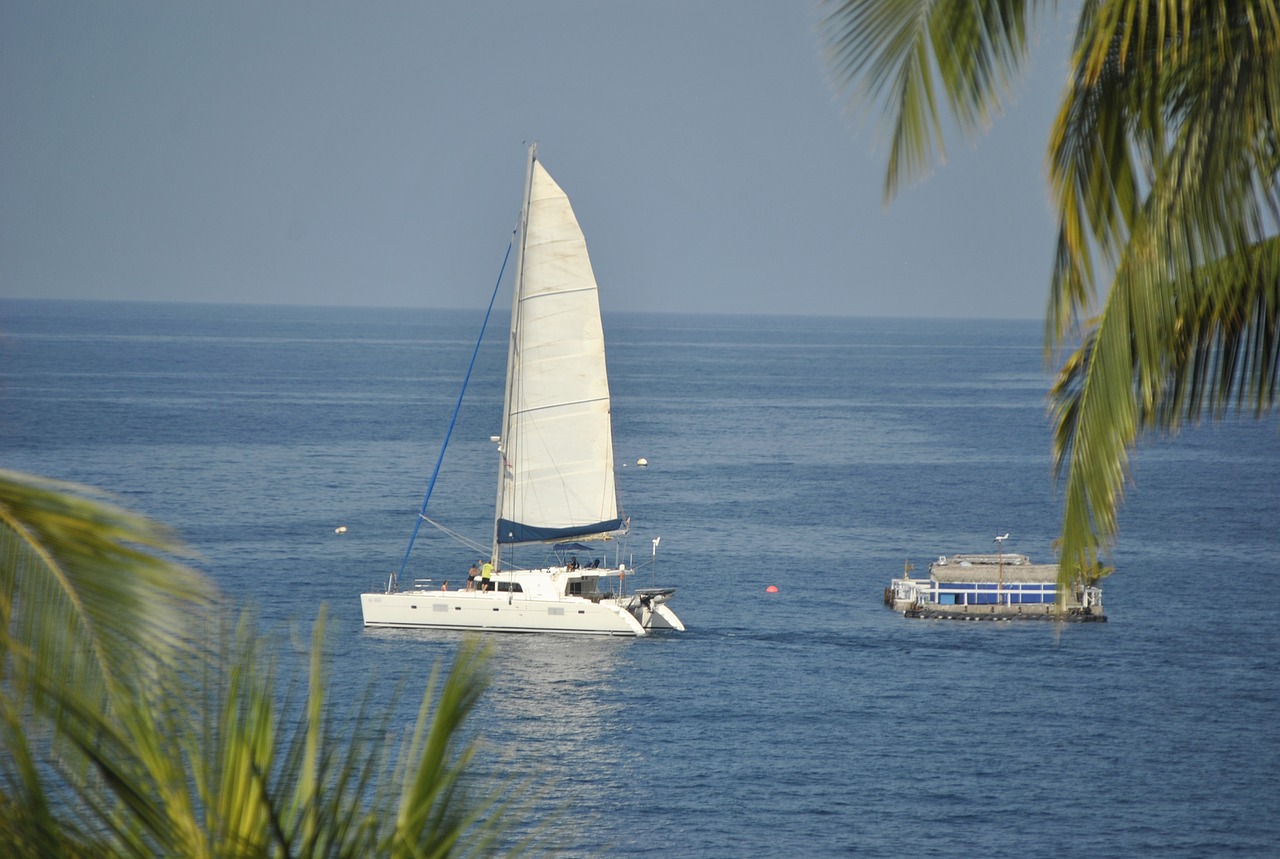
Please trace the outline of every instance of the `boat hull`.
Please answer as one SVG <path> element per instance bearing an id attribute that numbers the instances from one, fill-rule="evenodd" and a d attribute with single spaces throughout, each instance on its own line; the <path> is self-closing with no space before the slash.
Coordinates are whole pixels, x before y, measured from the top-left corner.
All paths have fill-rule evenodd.
<path id="1" fill-rule="evenodd" d="M 553 599 L 530 597 L 518 593 L 496 592 L 408 591 L 392 593 L 364 593 L 361 598 L 364 626 L 369 627 L 480 630 L 508 632 L 552 632 L 587 635 L 622 636 L 643 636 L 649 631 L 629 610 L 609 600 L 594 601 L 582 598 L 568 597 Z"/>

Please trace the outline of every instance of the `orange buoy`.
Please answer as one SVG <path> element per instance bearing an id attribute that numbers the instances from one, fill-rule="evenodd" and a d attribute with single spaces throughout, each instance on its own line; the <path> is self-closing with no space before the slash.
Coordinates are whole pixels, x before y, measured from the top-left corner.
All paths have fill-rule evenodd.
<path id="1" fill-rule="evenodd" d="M 776 593 L 779 591 L 778 587 L 774 585 L 771 585 L 766 588 L 766 593 Z"/>

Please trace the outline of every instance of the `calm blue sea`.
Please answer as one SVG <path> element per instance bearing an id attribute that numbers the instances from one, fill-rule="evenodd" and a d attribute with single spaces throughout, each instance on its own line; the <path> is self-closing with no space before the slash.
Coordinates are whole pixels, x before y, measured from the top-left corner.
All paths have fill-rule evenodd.
<path id="1" fill-rule="evenodd" d="M 911 561 L 921 573 L 938 553 L 991 551 L 994 534 L 1012 532 L 1006 548 L 1048 562 L 1060 510 L 1052 482 L 1039 322 L 605 315 L 622 494 L 638 564 L 661 536 L 654 581 L 680 588 L 673 604 L 690 631 L 629 641 L 542 636 L 495 636 L 494 682 L 475 725 L 496 752 L 544 771 L 554 785 L 548 798 L 584 820 L 569 855 L 718 857 L 1079 856 L 1273 856 L 1280 853 L 1280 596 L 1280 444 L 1274 419 L 1197 429 L 1140 447 L 1105 597 L 1110 623 L 1085 625 L 953 623 L 906 620 L 882 607 L 882 588 Z M 432 663 L 456 650 L 459 638 L 443 633 L 365 632 L 357 594 L 383 580 L 402 558 L 480 325 L 481 312 L 46 302 L 0 300 L 0 465 L 113 489 L 126 505 L 171 523 L 200 554 L 199 567 L 270 626 L 307 626 L 328 605 L 337 695 L 353 699 L 372 676 L 389 687 L 408 677 L 407 723 Z M 500 321 L 485 344 L 430 506 L 436 519 L 485 542 L 497 479 L 490 435 L 497 432 L 504 337 Z M 461 577 L 476 553 L 425 527 L 410 562 L 410 576 Z"/>

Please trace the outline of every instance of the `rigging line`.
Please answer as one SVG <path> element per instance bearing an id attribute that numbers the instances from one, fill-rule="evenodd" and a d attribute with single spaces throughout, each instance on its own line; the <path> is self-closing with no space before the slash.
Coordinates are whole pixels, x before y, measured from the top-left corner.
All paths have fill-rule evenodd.
<path id="1" fill-rule="evenodd" d="M 514 232 L 506 252 L 471 358 L 445 437 L 417 518 L 398 574 L 403 575 L 417 535 L 426 512 L 428 503 L 436 481 L 449 440 L 454 429 L 463 399 L 493 307 L 514 242 Z"/>
<path id="2" fill-rule="evenodd" d="M 487 550 L 487 547 L 445 526 L 441 523 L 426 516 L 421 516 L 420 519 L 430 524 L 443 533 L 451 537 L 463 545 L 478 552 L 483 552 Z"/>

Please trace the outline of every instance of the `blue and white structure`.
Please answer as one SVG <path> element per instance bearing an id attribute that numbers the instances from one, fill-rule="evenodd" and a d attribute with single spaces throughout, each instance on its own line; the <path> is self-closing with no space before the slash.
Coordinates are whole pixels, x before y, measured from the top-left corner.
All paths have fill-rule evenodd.
<path id="1" fill-rule="evenodd" d="M 1058 566 L 1054 564 L 1033 564 L 1027 555 L 1006 554 L 1001 551 L 996 554 L 958 554 L 940 557 L 930 565 L 928 579 L 911 579 L 909 574 L 893 579 L 885 592 L 886 605 L 913 617 L 983 617 L 1042 616 L 1053 615 L 1058 601 Z M 1096 585 L 1077 589 L 1065 595 L 1062 608 L 1068 613 L 1082 614 L 1093 619 L 1104 619 L 1101 590 Z M 996 540 L 1001 543 L 1009 535 L 1005 535 Z"/>

